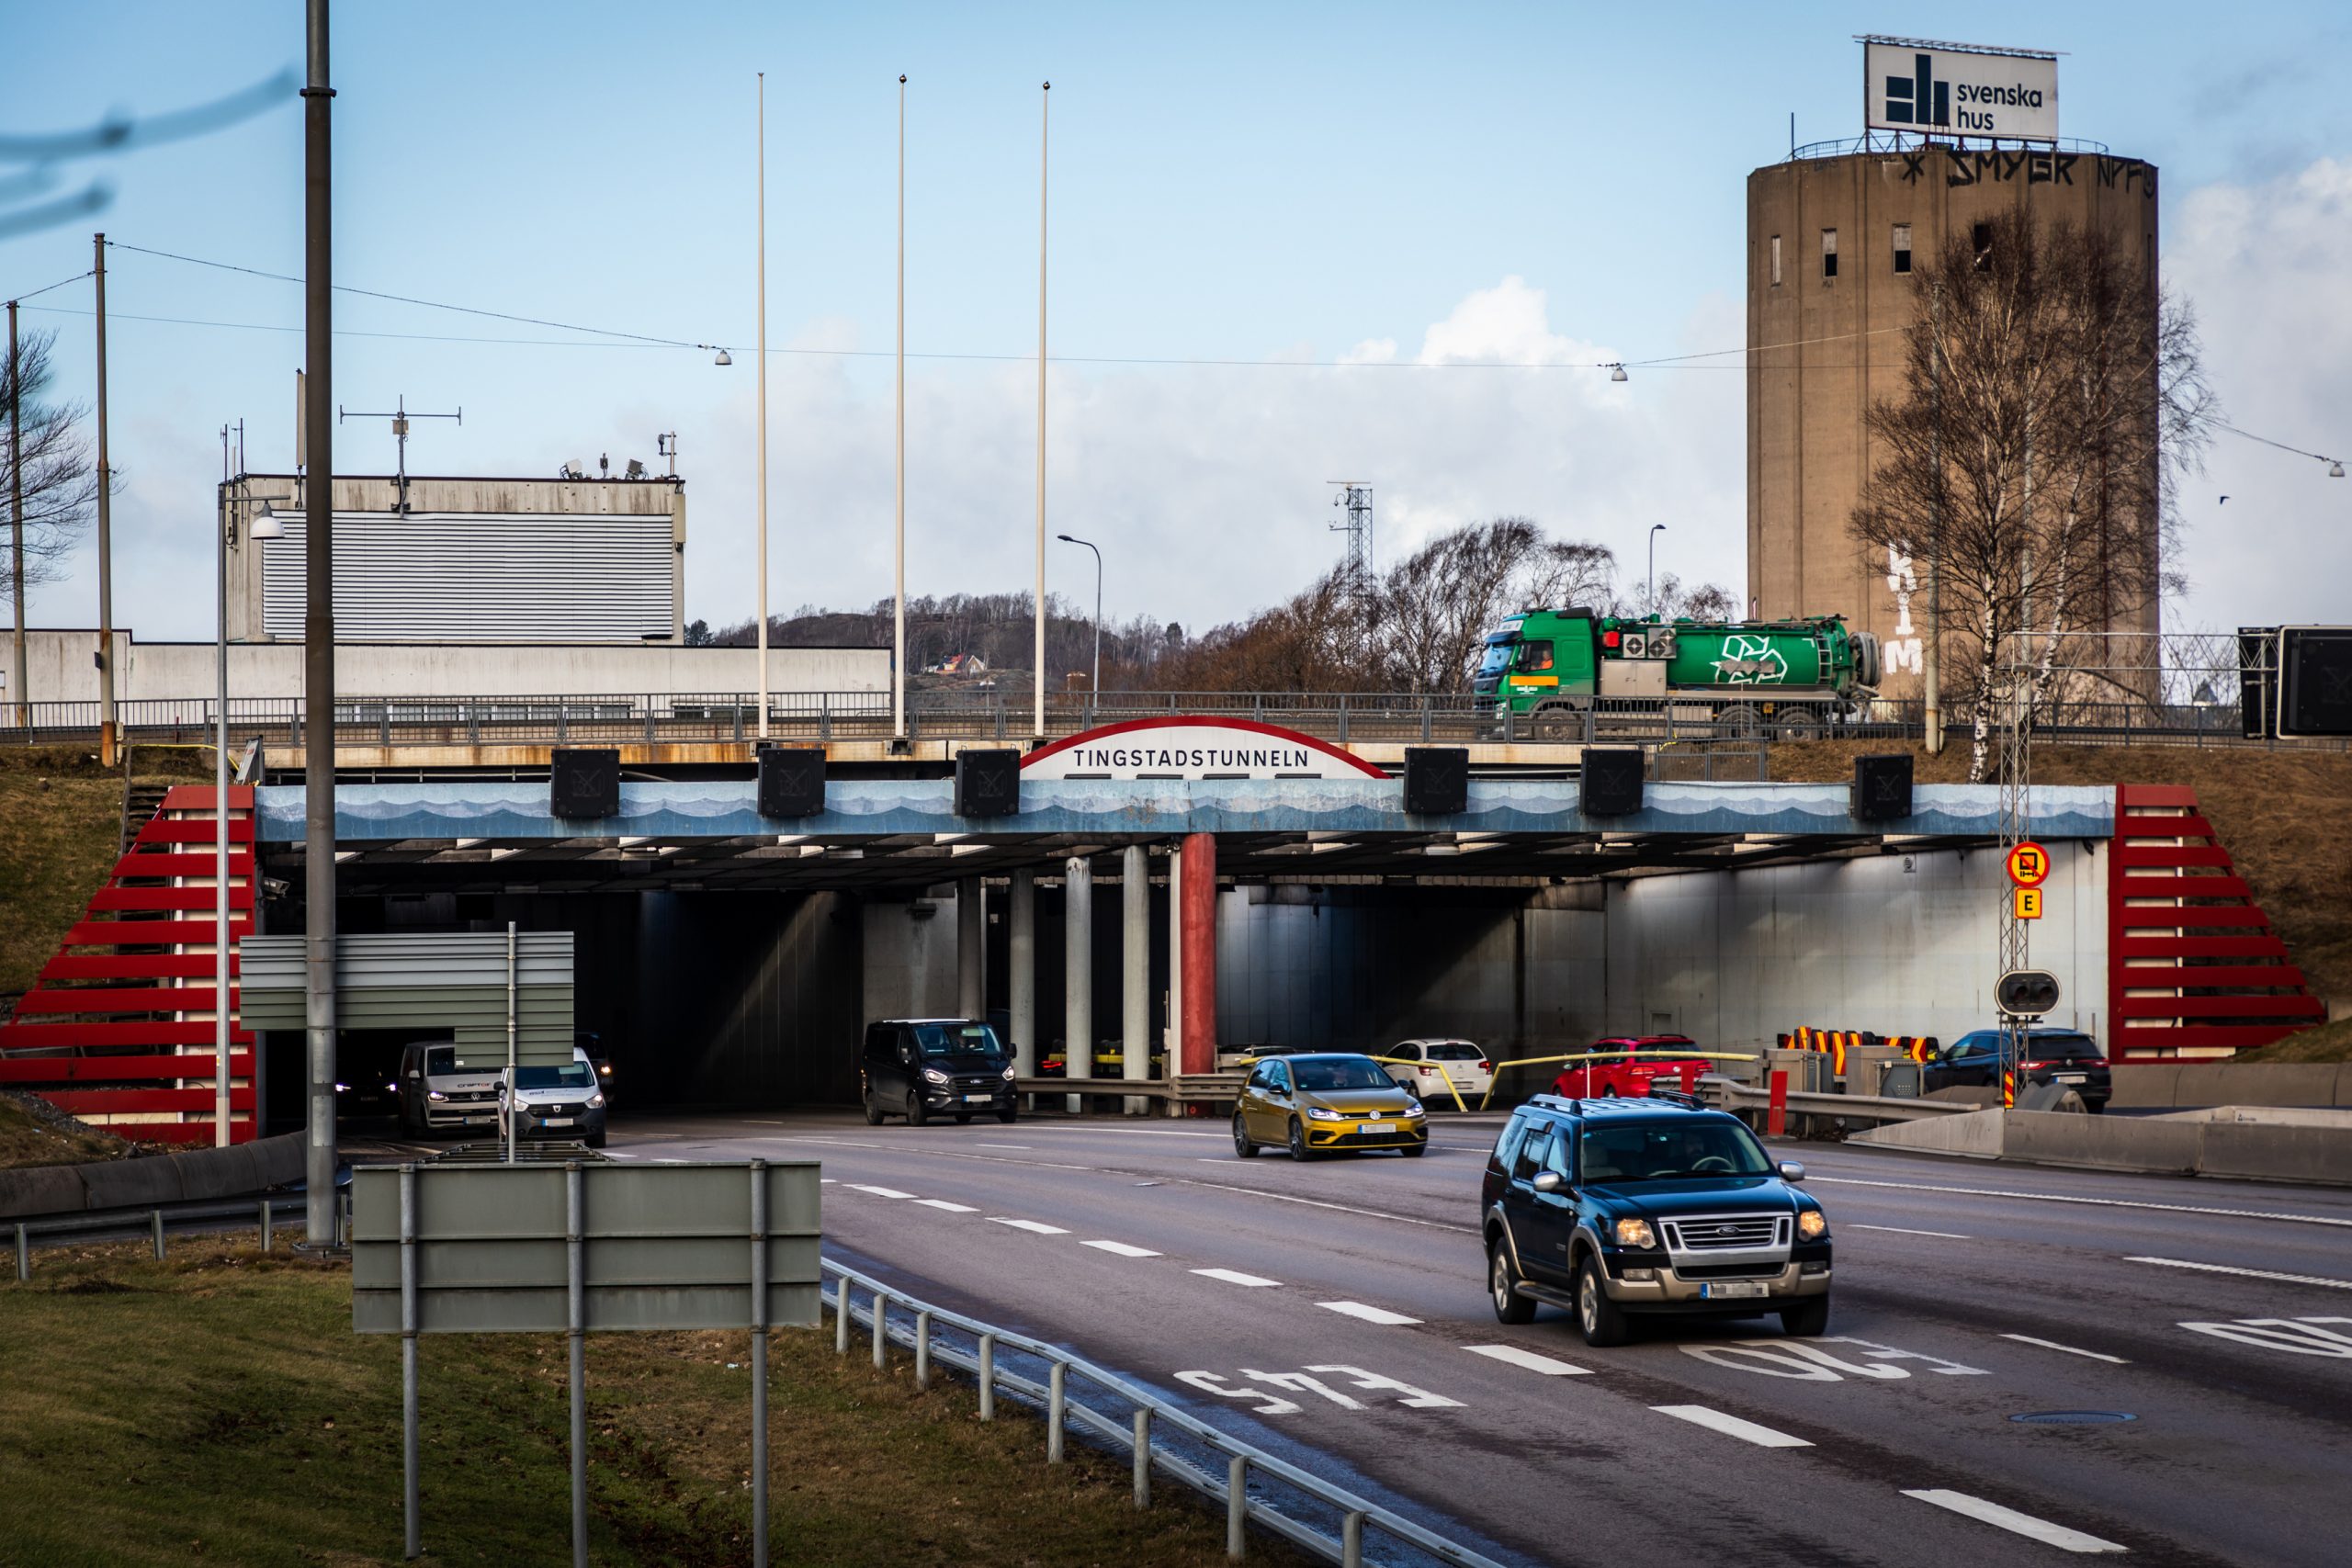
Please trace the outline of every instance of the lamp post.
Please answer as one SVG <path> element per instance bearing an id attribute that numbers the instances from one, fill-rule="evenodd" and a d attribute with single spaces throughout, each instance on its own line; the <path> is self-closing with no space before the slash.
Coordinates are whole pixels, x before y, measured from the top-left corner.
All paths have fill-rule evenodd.
<path id="1" fill-rule="evenodd" d="M 1100 548 L 1091 542 L 1065 534 L 1056 536 L 1060 541 L 1084 547 L 1094 553 L 1097 568 L 1097 588 L 1094 615 L 1093 662 L 1090 691 L 1090 705 L 1099 696 L 1102 620 L 1102 561 Z"/>
<path id="2" fill-rule="evenodd" d="M 1662 524 L 1652 525 L 1648 536 L 1649 566 L 1649 610 L 1654 615 L 1658 612 L 1656 592 L 1655 553 L 1656 534 L 1668 526 Z"/>
<path id="3" fill-rule="evenodd" d="M 231 907 L 229 861 L 228 678 L 227 635 L 229 553 L 236 532 L 236 507 L 250 501 L 245 495 L 226 496 L 221 525 L 216 530 L 216 708 L 214 820 L 216 831 L 215 882 L 215 1145 L 227 1146 L 231 1142 Z M 249 522 L 244 535 L 247 542 L 284 538 L 284 530 L 266 499 L 259 513 Z"/>

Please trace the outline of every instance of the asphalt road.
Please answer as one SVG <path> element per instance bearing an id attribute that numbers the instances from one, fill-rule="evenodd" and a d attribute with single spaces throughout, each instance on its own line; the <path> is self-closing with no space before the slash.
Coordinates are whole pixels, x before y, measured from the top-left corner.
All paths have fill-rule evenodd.
<path id="1" fill-rule="evenodd" d="M 1295 1165 L 1279 1154 L 1238 1161 L 1219 1122 L 1034 1120 L 869 1128 L 853 1115 L 616 1120 L 615 1157 L 821 1159 L 828 1250 L 917 1294 L 1058 1343 L 1154 1386 L 1230 1429 L 1510 1556 L 1547 1563 L 1927 1563 L 2055 1562 L 2107 1551 L 2163 1563 L 2344 1563 L 2352 1548 L 2352 1194 L 2250 1184 L 2032 1169 L 1815 1145 L 1790 1147 L 1831 1217 L 1838 1253 L 1829 1337 L 1788 1341 L 1772 1319 L 1657 1327 L 1623 1348 L 1590 1351 L 1557 1309 L 1513 1329 L 1492 1317 L 1476 1223 L 1479 1172 L 1501 1119 L 1442 1117 L 1428 1158 L 1374 1155 Z M 2012 1417 L 2056 1410 L 2124 1413 L 2128 1423 L 2043 1426 Z"/>

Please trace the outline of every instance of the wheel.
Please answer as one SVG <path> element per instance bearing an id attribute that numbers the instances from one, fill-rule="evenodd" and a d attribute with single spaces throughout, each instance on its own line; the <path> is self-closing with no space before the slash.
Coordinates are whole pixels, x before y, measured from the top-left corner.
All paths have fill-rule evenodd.
<path id="1" fill-rule="evenodd" d="M 1578 1270 L 1577 1297 L 1578 1326 L 1585 1343 L 1597 1348 L 1622 1345 L 1628 1338 L 1629 1327 L 1624 1312 L 1609 1299 L 1604 1289 L 1600 1266 L 1595 1255 L 1587 1253 Z"/>
<path id="2" fill-rule="evenodd" d="M 1488 1245 L 1490 1295 L 1497 1320 L 1508 1325 L 1525 1325 L 1533 1319 L 1536 1303 L 1518 1290 L 1519 1280 L 1502 1239 L 1498 1236 Z"/>
<path id="3" fill-rule="evenodd" d="M 587 1138 L 586 1142 L 589 1147 L 600 1149 L 605 1146 L 606 1141 L 606 1135 L 601 1132 Z"/>
<path id="4" fill-rule="evenodd" d="M 875 1101 L 869 1091 L 862 1096 L 862 1103 L 865 1121 L 868 1125 L 880 1125 L 885 1119 L 884 1113 Z"/>
<path id="5" fill-rule="evenodd" d="M 1302 1122 L 1295 1117 L 1290 1122 L 1287 1142 L 1288 1151 L 1293 1160 L 1304 1162 L 1311 1158 L 1312 1155 L 1306 1144 Z"/>
<path id="6" fill-rule="evenodd" d="M 999 1111 L 995 1113 L 1001 1123 L 1010 1124 L 1015 1122 L 1018 1114 L 1017 1108 L 1009 1108 Z"/>
<path id="7" fill-rule="evenodd" d="M 968 1111 L 958 1111 L 955 1113 L 954 1120 L 958 1125 L 968 1124 L 972 1119 L 972 1113 Z"/>
<path id="8" fill-rule="evenodd" d="M 1531 728 L 1535 739 L 1548 741 L 1569 741 L 1582 739 L 1584 726 L 1577 710 L 1565 704 L 1538 708 L 1531 716 Z"/>
<path id="9" fill-rule="evenodd" d="M 1825 1294 L 1804 1299 L 1800 1304 L 1781 1310 L 1779 1314 L 1784 1333 L 1789 1337 L 1819 1337 L 1826 1331 L 1829 1312 L 1829 1297 Z"/>
<path id="10" fill-rule="evenodd" d="M 906 1116 L 910 1126 L 920 1127 L 925 1124 L 929 1114 L 919 1091 L 910 1089 L 908 1094 Z"/>
<path id="11" fill-rule="evenodd" d="M 1404 1146 L 1398 1151 L 1408 1158 L 1415 1158 L 1424 1156 L 1428 1145 L 1424 1143 Z"/>
<path id="12" fill-rule="evenodd" d="M 1260 1146 L 1251 1140 L 1247 1133 L 1245 1120 L 1238 1111 L 1232 1120 L 1232 1132 L 1237 1157 L 1247 1159 L 1256 1157 L 1260 1152 Z"/>

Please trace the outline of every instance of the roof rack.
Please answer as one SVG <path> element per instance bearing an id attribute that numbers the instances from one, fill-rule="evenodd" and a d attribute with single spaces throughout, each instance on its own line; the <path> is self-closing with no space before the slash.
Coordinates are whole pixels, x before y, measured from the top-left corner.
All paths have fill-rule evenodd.
<path id="1" fill-rule="evenodd" d="M 1631 1097 L 1601 1096 L 1574 1099 L 1550 1094 L 1539 1094 L 1527 1100 L 1527 1105 L 1579 1115 L 1599 1111 L 1620 1112 L 1623 1111 L 1643 1112 L 1664 1110 L 1689 1111 L 1705 1111 L 1709 1109 L 1698 1097 L 1677 1091 L 1657 1091 L 1650 1097 Z"/>

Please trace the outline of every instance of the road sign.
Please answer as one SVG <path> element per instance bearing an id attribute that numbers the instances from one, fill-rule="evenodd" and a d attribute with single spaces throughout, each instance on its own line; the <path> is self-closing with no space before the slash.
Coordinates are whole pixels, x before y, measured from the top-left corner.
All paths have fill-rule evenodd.
<path id="1" fill-rule="evenodd" d="M 2042 918 L 2042 891 L 2037 886 L 2021 886 L 2012 888 L 2015 917 L 2021 920 L 2033 920 Z"/>
<path id="2" fill-rule="evenodd" d="M 2007 856 L 2006 867 L 2012 881 L 2018 888 L 2039 888 L 2051 874 L 2051 857 L 2046 849 L 2036 841 L 2025 840 L 2014 846 Z"/>
<path id="3" fill-rule="evenodd" d="M 2003 975 L 1996 985 L 1996 1003 L 2004 1013 L 2018 1017 L 2035 1017 L 2047 1014 L 2056 1008 L 2060 994 L 2059 984 L 2053 976 L 2042 971 L 2017 970 Z"/>

